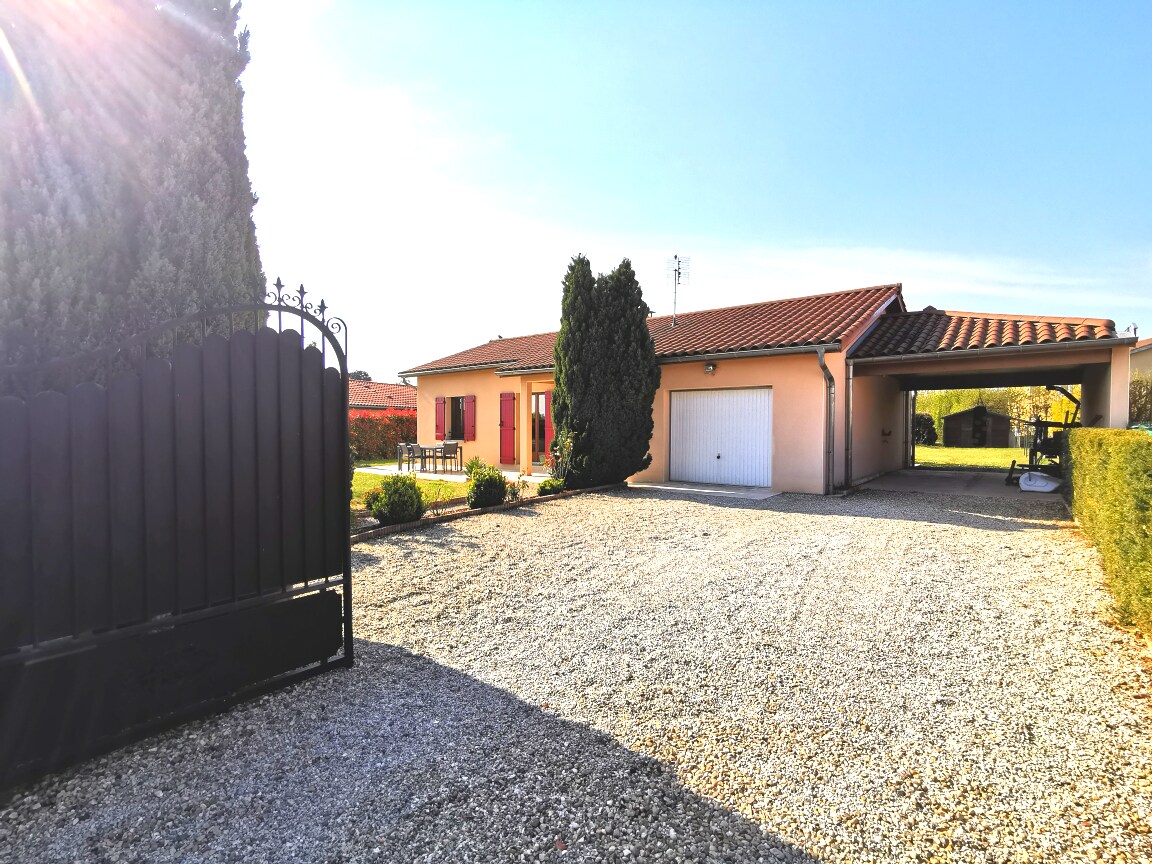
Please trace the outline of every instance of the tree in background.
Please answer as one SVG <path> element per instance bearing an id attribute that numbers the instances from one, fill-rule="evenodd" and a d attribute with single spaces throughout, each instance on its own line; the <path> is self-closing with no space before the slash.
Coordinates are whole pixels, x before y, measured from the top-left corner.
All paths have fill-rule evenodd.
<path id="1" fill-rule="evenodd" d="M 372 382 L 373 380 L 368 372 L 364 370 L 355 370 L 348 373 L 349 380 L 368 382 Z"/>
<path id="2" fill-rule="evenodd" d="M 914 442 L 918 445 L 932 445 L 936 444 L 938 437 L 932 415 L 928 413 L 921 412 L 914 414 L 913 421 L 913 434 Z"/>
<path id="3" fill-rule="evenodd" d="M 92 0 L 84 4 L 29 3 L 0 5 L 0 27 L 12 50 L 0 62 L 0 364 L 30 363 L 100 347 L 164 321 L 199 309 L 261 300 L 265 289 L 252 220 L 254 200 L 249 180 L 242 121 L 242 90 L 237 79 L 248 62 L 248 32 L 236 33 L 238 5 L 217 0 L 173 0 L 162 5 L 124 0 Z"/>
<path id="4" fill-rule="evenodd" d="M 1152 374 L 1135 373 L 1130 380 L 1130 399 L 1129 424 L 1152 425 Z"/>
<path id="5" fill-rule="evenodd" d="M 1021 427 L 1037 415 L 1043 420 L 1062 421 L 1067 417 L 1070 421 L 1076 406 L 1058 391 L 1052 391 L 1042 386 L 1033 387 L 975 388 L 918 392 L 916 398 L 917 409 L 932 416 L 938 434 L 943 435 L 943 418 L 950 414 L 980 405 L 1013 418 L 1015 426 Z M 1068 388 L 1078 399 L 1080 394 L 1079 384 Z"/>
<path id="6" fill-rule="evenodd" d="M 609 275 L 593 278 L 589 260 L 580 254 L 572 260 L 564 280 L 561 323 L 555 346 L 555 386 L 552 403 L 553 419 L 558 438 L 571 440 L 567 486 L 575 488 L 619 482 L 651 464 L 648 447 L 653 429 L 652 402 L 660 381 L 660 372 L 647 322 L 649 310 L 629 259 L 625 258 Z"/>

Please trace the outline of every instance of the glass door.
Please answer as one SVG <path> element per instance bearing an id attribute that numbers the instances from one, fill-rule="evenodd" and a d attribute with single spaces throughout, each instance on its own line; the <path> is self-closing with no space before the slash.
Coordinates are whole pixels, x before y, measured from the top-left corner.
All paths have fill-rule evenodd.
<path id="1" fill-rule="evenodd" d="M 530 419 L 531 431 L 532 464 L 542 465 L 548 456 L 548 443 L 546 439 L 546 414 L 548 409 L 547 400 L 548 393 L 533 393 L 531 399 L 531 415 Z"/>

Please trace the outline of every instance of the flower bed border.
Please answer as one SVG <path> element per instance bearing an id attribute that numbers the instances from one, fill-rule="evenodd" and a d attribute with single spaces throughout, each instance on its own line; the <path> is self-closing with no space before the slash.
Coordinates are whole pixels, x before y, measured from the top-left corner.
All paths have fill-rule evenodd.
<path id="1" fill-rule="evenodd" d="M 356 543 L 404 532 L 423 529 L 435 525 L 470 516 L 503 511 L 540 502 L 546 502 L 583 494 L 625 488 L 627 483 L 615 483 L 586 489 L 566 490 L 555 494 L 540 496 L 534 496 L 483 508 L 468 508 L 436 516 L 424 517 L 416 521 L 394 525 L 369 528 L 351 535 L 351 542 Z M 446 506 L 465 501 L 464 497 L 447 501 Z"/>

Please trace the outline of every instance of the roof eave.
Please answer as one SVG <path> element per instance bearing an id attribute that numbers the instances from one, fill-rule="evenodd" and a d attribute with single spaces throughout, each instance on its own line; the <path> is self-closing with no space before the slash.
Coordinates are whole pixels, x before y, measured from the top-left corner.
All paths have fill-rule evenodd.
<path id="1" fill-rule="evenodd" d="M 509 377 L 554 372 L 555 366 L 540 366 L 538 367 L 532 367 L 505 369 L 496 372 L 497 377 Z"/>
<path id="2" fill-rule="evenodd" d="M 487 369 L 501 369 L 507 366 L 509 360 L 496 363 L 474 364 L 434 369 L 416 370 L 416 369 L 404 371 L 398 373 L 400 377 L 415 377 L 427 375 L 442 374 L 452 373 L 466 371 L 481 371 Z"/>
<path id="3" fill-rule="evenodd" d="M 787 346 L 775 348 L 754 349 L 719 352 L 705 352 L 687 355 L 658 356 L 658 363 L 662 365 L 678 363 L 771 356 L 778 356 L 791 354 L 816 353 L 821 349 L 836 352 L 841 350 L 841 342 L 829 342 L 795 346 Z"/>
<path id="4" fill-rule="evenodd" d="M 850 364 L 869 364 L 876 363 L 933 360 L 997 354 L 1001 355 L 1063 350 L 1079 350 L 1095 348 L 1109 348 L 1130 345 L 1135 341 L 1134 337 L 1116 337 L 1105 339 L 1081 340 L 1047 343 L 1033 343 L 1022 345 L 989 347 L 973 349 L 952 349 L 925 353 L 884 355 L 873 357 L 861 358 L 847 357 Z"/>

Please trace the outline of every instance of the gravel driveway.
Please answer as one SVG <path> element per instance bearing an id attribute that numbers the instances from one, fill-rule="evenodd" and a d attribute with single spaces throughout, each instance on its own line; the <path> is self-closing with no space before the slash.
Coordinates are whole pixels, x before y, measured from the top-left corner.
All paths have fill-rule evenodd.
<path id="1" fill-rule="evenodd" d="M 873 493 L 830 499 L 786 495 L 754 503 L 631 490 L 584 496 L 460 521 L 355 547 L 358 664 L 86 764 L 31 787 L 0 812 L 0 862 L 145 861 L 327 862 L 380 861 L 1152 861 L 1152 725 L 1148 681 L 1128 637 L 1106 625 L 1107 598 L 1093 551 L 1064 522 L 1061 506 L 1022 497 L 998 500 Z"/>

